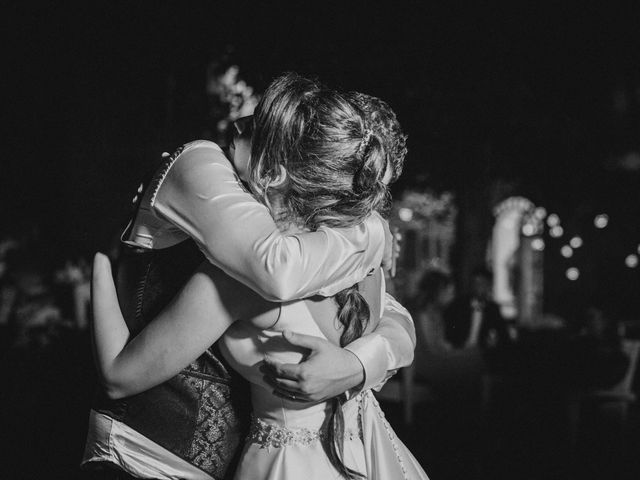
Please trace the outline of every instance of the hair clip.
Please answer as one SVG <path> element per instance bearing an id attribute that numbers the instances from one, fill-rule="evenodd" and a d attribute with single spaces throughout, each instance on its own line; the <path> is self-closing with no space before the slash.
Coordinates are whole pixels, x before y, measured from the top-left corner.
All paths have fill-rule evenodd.
<path id="1" fill-rule="evenodd" d="M 367 148 L 373 133 L 371 129 L 367 128 L 364 133 L 363 138 L 358 148 L 357 153 L 358 156 L 362 156 L 366 150 L 366 148 Z"/>

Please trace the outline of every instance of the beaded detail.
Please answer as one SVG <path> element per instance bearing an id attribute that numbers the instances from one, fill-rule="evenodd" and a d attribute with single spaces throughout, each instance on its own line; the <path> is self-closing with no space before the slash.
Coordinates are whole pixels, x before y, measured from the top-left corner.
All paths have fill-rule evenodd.
<path id="1" fill-rule="evenodd" d="M 269 424 L 258 418 L 252 417 L 251 425 L 249 433 L 247 437 L 247 442 L 259 444 L 261 448 L 280 448 L 293 445 L 310 446 L 318 441 L 325 442 L 328 437 L 326 429 L 318 430 L 314 430 L 307 428 L 289 428 L 274 424 Z M 362 438 L 354 429 L 347 429 L 344 434 L 345 440 L 351 441 Z"/>
<path id="2" fill-rule="evenodd" d="M 262 448 L 280 448 L 286 446 L 296 445 L 309 446 L 318 441 L 326 439 L 326 432 L 322 431 L 313 430 L 306 428 L 288 428 L 273 424 L 269 424 L 258 418 L 253 417 L 247 440 L 249 442 L 258 444 Z"/>
<path id="3" fill-rule="evenodd" d="M 368 398 L 378 416 L 386 431 L 390 442 L 403 475 L 403 480 L 408 480 L 406 467 L 405 467 L 403 458 L 395 441 L 396 438 L 395 433 L 389 424 L 377 400 L 369 389 L 365 394 Z M 359 399 L 360 402 L 364 401 L 364 396 Z M 362 408 L 362 402 L 360 407 Z"/>
<path id="4" fill-rule="evenodd" d="M 150 206 L 153 207 L 159 190 L 170 170 L 173 166 L 177 158 L 185 149 L 185 145 L 182 145 L 171 155 L 166 152 L 162 154 L 163 163 L 158 172 L 155 176 L 150 186 L 149 186 L 151 194 L 150 199 Z"/>
<path id="5" fill-rule="evenodd" d="M 214 147 L 217 151 L 222 151 L 218 145 L 212 142 L 204 140 L 196 140 L 181 146 L 172 154 L 166 152 L 162 154 L 163 162 L 159 170 L 155 175 L 149 187 L 151 193 L 149 205 L 153 208 L 155 205 L 157 195 L 163 183 L 180 154 L 186 150 L 202 144 L 207 144 Z"/>

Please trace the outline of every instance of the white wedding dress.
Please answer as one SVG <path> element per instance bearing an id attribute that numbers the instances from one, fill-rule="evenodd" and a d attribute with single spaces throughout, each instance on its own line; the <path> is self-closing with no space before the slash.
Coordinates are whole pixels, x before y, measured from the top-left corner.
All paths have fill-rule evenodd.
<path id="1" fill-rule="evenodd" d="M 236 322 L 225 334 L 220 342 L 223 353 L 234 368 L 251 383 L 253 414 L 252 424 L 235 477 L 239 480 L 326 480 L 343 478 L 336 468 L 331 464 L 323 446 L 326 438 L 324 425 L 331 409 L 330 403 L 308 404 L 287 400 L 272 394 L 272 388 L 264 382 L 260 367 L 266 357 L 285 363 L 298 363 L 305 353 L 301 350 L 296 351 L 282 338 L 281 331 L 286 329 L 305 334 L 326 338 L 314 320 L 305 301 L 296 301 L 283 304 L 279 318 L 275 326 L 267 330 L 260 330 L 242 322 Z M 367 390 L 350 399 L 343 406 L 345 424 L 344 459 L 345 466 L 363 474 L 368 480 L 428 480 L 427 476 L 413 456 L 392 430 L 371 391 Z"/>

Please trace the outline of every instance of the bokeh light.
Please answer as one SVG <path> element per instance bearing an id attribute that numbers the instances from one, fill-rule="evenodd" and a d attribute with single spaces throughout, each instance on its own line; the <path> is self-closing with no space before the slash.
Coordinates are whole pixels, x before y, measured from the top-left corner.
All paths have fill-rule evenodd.
<path id="1" fill-rule="evenodd" d="M 531 246 L 533 250 L 539 251 L 543 251 L 545 247 L 545 244 L 543 239 L 539 238 L 536 238 L 531 241 Z"/>
<path id="2" fill-rule="evenodd" d="M 556 238 L 558 238 L 562 236 L 564 232 L 563 228 L 559 225 L 555 225 L 557 226 L 552 227 L 550 231 L 550 233 L 551 237 Z"/>
<path id="3" fill-rule="evenodd" d="M 575 249 L 578 248 L 579 248 L 583 245 L 583 241 L 581 237 L 577 236 L 574 236 L 570 241 L 570 246 Z"/>
<path id="4" fill-rule="evenodd" d="M 533 224 L 525 224 L 522 228 L 522 233 L 526 236 L 531 236 L 535 234 L 535 228 Z"/>
<path id="5" fill-rule="evenodd" d="M 638 266 L 639 260 L 638 256 L 635 254 L 629 254 L 625 259 L 625 263 L 627 267 L 631 268 L 635 268 Z"/>
<path id="6" fill-rule="evenodd" d="M 560 221 L 560 219 L 558 215 L 556 214 L 550 214 L 547 218 L 547 224 L 549 227 L 553 227 L 559 225 Z"/>
<path id="7" fill-rule="evenodd" d="M 564 245 L 561 249 L 560 252 L 563 257 L 568 258 L 572 257 L 574 252 L 573 253 L 573 249 L 568 245 Z"/>
<path id="8" fill-rule="evenodd" d="M 545 208 L 543 207 L 537 207 L 534 212 L 535 217 L 541 220 L 545 218 L 547 216 L 547 212 Z"/>
<path id="9" fill-rule="evenodd" d="M 574 281 L 578 279 L 580 275 L 580 272 L 578 268 L 572 267 L 566 270 L 566 276 L 569 280 Z"/>
<path id="10" fill-rule="evenodd" d="M 408 208 L 400 208 L 398 211 L 398 215 L 401 220 L 405 222 L 410 222 L 413 218 L 413 210 L 412 210 Z"/>
<path id="11" fill-rule="evenodd" d="M 607 214 L 600 214 L 596 216 L 594 220 L 594 224 L 596 228 L 601 229 L 605 228 L 608 224 L 609 222 L 609 218 Z"/>

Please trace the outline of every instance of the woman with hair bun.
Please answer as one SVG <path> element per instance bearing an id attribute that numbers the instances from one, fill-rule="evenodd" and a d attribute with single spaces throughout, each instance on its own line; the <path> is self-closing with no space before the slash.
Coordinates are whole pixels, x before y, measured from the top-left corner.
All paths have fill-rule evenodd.
<path id="1" fill-rule="evenodd" d="M 243 479 L 426 479 L 426 474 L 389 426 L 370 389 L 312 402 L 301 393 L 295 378 L 270 381 L 263 372 L 274 364 L 298 365 L 309 353 L 308 349 L 292 346 L 291 338 L 306 337 L 310 348 L 317 336 L 344 347 L 377 328 L 385 308 L 384 277 L 379 269 L 363 280 L 329 297 L 318 296 L 286 302 L 268 302 L 221 270 L 209 265 L 192 277 L 173 302 L 130 343 L 105 329 L 93 337 L 103 355 L 98 364 L 111 365 L 119 359 L 119 370 L 130 372 L 120 376 L 114 395 L 131 394 L 165 380 L 216 341 L 230 366 L 251 383 L 252 423 L 234 478 Z M 282 232 L 312 232 L 322 227 L 358 227 L 373 212 L 384 212 L 389 203 L 388 184 L 399 176 L 406 151 L 404 137 L 391 110 L 384 104 L 361 94 L 342 94 L 296 74 L 287 74 L 273 81 L 256 108 L 249 156 L 241 154 L 248 146 L 236 143 L 234 161 L 239 176 L 246 180 L 253 194 L 268 207 Z M 118 306 L 107 260 L 98 256 L 94 268 L 94 315 L 96 324 L 124 323 Z M 227 319 L 224 328 L 207 320 L 212 315 Z M 404 310 L 396 302 L 393 308 Z"/>

